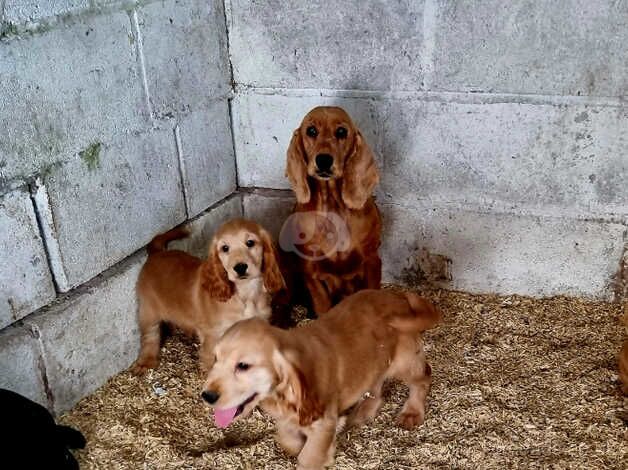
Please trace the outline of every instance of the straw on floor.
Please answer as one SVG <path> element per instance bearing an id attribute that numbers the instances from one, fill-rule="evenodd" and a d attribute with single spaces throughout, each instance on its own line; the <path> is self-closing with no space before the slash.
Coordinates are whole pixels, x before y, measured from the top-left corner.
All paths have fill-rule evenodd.
<path id="1" fill-rule="evenodd" d="M 624 332 L 619 321 L 622 305 L 565 298 L 538 300 L 515 296 L 473 295 L 442 291 L 423 292 L 443 308 L 445 323 L 425 336 L 427 352 L 434 374 L 425 424 L 410 432 L 394 425 L 394 419 L 408 391 L 396 382 L 386 387 L 385 405 L 374 421 L 340 436 L 336 456 L 336 469 L 361 469 L 469 468 L 478 469 L 532 468 L 628 468 L 628 400 L 619 393 L 616 358 Z M 162 352 L 162 363 L 157 370 L 140 379 L 124 371 L 61 418 L 63 422 L 83 430 L 89 445 L 77 455 L 83 469 L 294 469 L 295 460 L 287 458 L 273 439 L 273 422 L 257 410 L 248 418 L 237 422 L 224 431 L 215 428 L 208 409 L 198 397 L 202 380 L 198 371 L 196 346 L 192 340 L 177 334 L 168 340 Z"/>

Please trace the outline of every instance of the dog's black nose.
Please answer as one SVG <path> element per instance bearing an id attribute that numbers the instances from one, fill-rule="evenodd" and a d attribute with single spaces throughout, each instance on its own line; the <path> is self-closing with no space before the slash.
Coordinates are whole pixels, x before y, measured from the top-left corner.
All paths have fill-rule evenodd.
<path id="1" fill-rule="evenodd" d="M 315 159 L 316 161 L 317 168 L 321 171 L 327 172 L 332 169 L 331 168 L 333 164 L 333 158 L 331 155 L 327 154 L 318 154 Z"/>
<path id="2" fill-rule="evenodd" d="M 201 397 L 208 403 L 213 405 L 218 400 L 220 395 L 217 392 L 213 391 L 204 391 L 201 393 Z"/>
<path id="3" fill-rule="evenodd" d="M 237 263 L 233 268 L 236 273 L 240 276 L 243 276 L 246 272 L 248 268 L 248 265 L 245 263 Z"/>

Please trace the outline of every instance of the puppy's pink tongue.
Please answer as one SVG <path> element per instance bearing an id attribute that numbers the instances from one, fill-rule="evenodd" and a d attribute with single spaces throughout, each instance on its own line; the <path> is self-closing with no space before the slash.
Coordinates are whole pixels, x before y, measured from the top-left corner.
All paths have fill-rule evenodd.
<path id="1" fill-rule="evenodd" d="M 238 407 L 223 409 L 214 409 L 214 417 L 216 425 L 220 428 L 225 428 L 233 421 L 237 411 Z"/>

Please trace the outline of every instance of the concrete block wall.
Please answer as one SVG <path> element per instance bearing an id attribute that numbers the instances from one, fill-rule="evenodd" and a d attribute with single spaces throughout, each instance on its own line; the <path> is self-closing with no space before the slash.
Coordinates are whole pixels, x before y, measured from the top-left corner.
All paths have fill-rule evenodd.
<path id="1" fill-rule="evenodd" d="M 232 111 L 239 186 L 265 188 L 245 196 L 245 214 L 255 215 L 273 203 L 268 188 L 283 190 L 289 187 L 284 174 L 285 151 L 292 131 L 310 108 L 321 103 L 345 107 L 362 129 L 379 160 L 382 179 L 376 195 L 385 220 L 382 253 L 385 280 L 397 282 L 430 282 L 444 287 L 475 292 L 516 293 L 537 296 L 563 294 L 612 299 L 622 294 L 622 258 L 628 243 L 628 48 L 628 2 L 609 0 L 569 0 L 558 2 L 524 0 L 473 2 L 434 0 L 293 2 L 287 9 L 277 0 L 228 0 L 226 10 L 236 94 Z"/>
<path id="2" fill-rule="evenodd" d="M 134 361 L 139 345 L 136 317 L 135 281 L 144 258 L 142 247 L 155 235 L 189 219 L 195 234 L 188 242 L 198 255 L 220 221 L 242 213 L 240 196 L 232 196 L 237 186 L 229 106 L 232 90 L 223 1 L 189 0 L 121 1 L 107 0 L 0 0 L 0 255 L 0 386 L 14 389 L 60 413 Z"/>
<path id="3" fill-rule="evenodd" d="M 343 106 L 352 114 L 377 156 L 383 179 L 376 195 L 385 220 L 383 254 L 385 280 L 404 283 L 426 283 L 477 292 L 517 293 L 538 296 L 564 294 L 610 299 L 625 294 L 628 220 L 628 48 L 628 3 L 612 0 L 549 2 L 524 1 L 467 3 L 446 0 L 320 1 L 229 0 L 0 0 L 0 293 L 0 387 L 10 387 L 61 413 L 134 360 L 138 345 L 134 283 L 144 257 L 142 248 L 155 234 L 187 221 L 194 235 L 172 245 L 204 257 L 211 234 L 222 221 L 241 214 L 260 221 L 276 235 L 295 201 L 284 177 L 285 153 L 291 133 L 307 110 L 322 103 Z"/>

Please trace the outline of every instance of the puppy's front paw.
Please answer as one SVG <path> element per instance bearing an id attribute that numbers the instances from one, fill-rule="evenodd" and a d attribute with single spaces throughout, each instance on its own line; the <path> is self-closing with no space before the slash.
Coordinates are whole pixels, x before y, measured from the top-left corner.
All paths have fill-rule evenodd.
<path id="1" fill-rule="evenodd" d="M 159 364 L 159 359 L 143 359 L 135 362 L 131 369 L 131 373 L 135 375 L 143 375 L 150 369 L 155 369 Z"/>
<path id="2" fill-rule="evenodd" d="M 424 421 L 424 414 L 415 412 L 403 412 L 398 417 L 397 421 L 400 426 L 405 429 L 411 429 L 416 426 L 421 425 Z"/>

